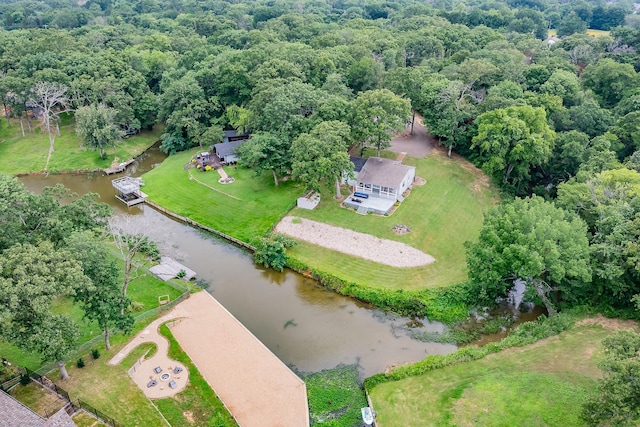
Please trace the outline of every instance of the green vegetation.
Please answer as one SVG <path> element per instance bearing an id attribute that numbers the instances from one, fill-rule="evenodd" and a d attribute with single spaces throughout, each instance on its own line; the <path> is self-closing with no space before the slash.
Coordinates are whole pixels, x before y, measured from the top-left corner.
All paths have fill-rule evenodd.
<path id="1" fill-rule="evenodd" d="M 235 421 L 187 355 L 181 348 L 166 325 L 162 325 L 159 332 L 170 341 L 169 357 L 180 362 L 185 365 L 189 372 L 189 383 L 186 389 L 175 396 L 170 398 L 158 399 L 155 404 L 172 426 L 182 426 L 203 425 L 220 427 L 237 425 Z"/>
<path id="2" fill-rule="evenodd" d="M 451 363 L 418 375 L 369 387 L 370 395 L 374 403 L 378 421 L 386 426 L 467 425 L 584 425 L 579 418 L 581 408 L 600 374 L 597 363 L 601 340 L 611 332 L 599 325 L 575 327 L 541 343 L 522 348 L 505 350 L 489 357 L 465 357 L 474 350 L 465 350 L 443 357 L 451 359 Z"/>
<path id="3" fill-rule="evenodd" d="M 19 385 L 13 388 L 10 393 L 13 397 L 35 412 L 42 416 L 47 417 L 53 414 L 63 407 L 68 403 L 64 400 L 59 398 L 55 393 L 48 391 L 39 385 L 31 382 L 27 385 Z"/>
<path id="4" fill-rule="evenodd" d="M 407 158 L 404 163 L 417 166 L 416 175 L 427 180 L 424 186 L 414 186 L 410 194 L 391 216 L 361 216 L 348 209 L 341 208 L 328 192 L 324 193 L 319 205 L 315 210 L 294 209 L 290 214 L 374 235 L 381 238 L 400 241 L 423 251 L 435 257 L 436 262 L 430 265 L 414 268 L 395 268 L 353 257 L 303 242 L 287 252 L 289 256 L 322 271 L 327 271 L 346 281 L 377 288 L 414 290 L 429 287 L 450 285 L 466 281 L 467 275 L 464 242 L 477 239 L 482 222 L 483 213 L 491 206 L 497 196 L 489 187 L 482 172 L 463 160 L 452 160 L 439 155 L 432 155 L 422 159 Z M 411 229 L 411 233 L 400 236 L 393 232 L 392 227 L 397 224 L 405 224 Z"/>
<path id="5" fill-rule="evenodd" d="M 89 361 L 84 368 L 80 369 L 70 364 L 68 368 L 70 379 L 63 382 L 59 381 L 57 373 L 52 378 L 55 382 L 69 393 L 72 399 L 81 399 L 124 425 L 153 426 L 163 425 L 164 421 L 156 409 L 143 393 L 128 376 L 127 371 L 130 367 L 122 364 L 115 366 L 109 365 L 108 362 L 130 338 L 130 336 L 114 335 L 111 340 L 112 350 L 106 350 L 102 341 L 99 347 L 102 357 L 93 361 L 88 354 L 83 356 Z M 132 334 L 136 334 L 144 328 L 149 322 L 135 324 Z"/>
<path id="6" fill-rule="evenodd" d="M 90 415 L 84 412 L 78 412 L 73 418 L 74 423 L 79 427 L 99 427 L 106 426 L 105 424 L 99 421 Z"/>
<path id="7" fill-rule="evenodd" d="M 360 408 L 367 406 L 367 400 L 360 384 L 357 365 L 342 365 L 335 368 L 325 370 L 303 376 L 307 388 L 311 425 L 318 424 L 323 426 L 340 427 L 351 427 L 358 424 L 361 419 L 361 413 Z"/>
<path id="8" fill-rule="evenodd" d="M 276 188 L 271 175 L 266 173 L 256 177 L 253 171 L 240 167 L 225 167 L 225 171 L 236 180 L 232 184 L 221 184 L 217 181 L 220 177 L 216 171 L 204 172 L 193 169 L 185 171 L 184 167 L 196 151 L 178 153 L 169 157 L 159 166 L 144 175 L 145 185 L 144 190 L 149 196 L 150 200 L 180 215 L 249 243 L 256 236 L 261 236 L 268 232 L 291 207 L 304 189 L 297 184 L 289 181 L 283 182 Z"/>
<path id="9" fill-rule="evenodd" d="M 110 167 L 115 157 L 121 162 L 137 156 L 159 140 L 162 130 L 162 126 L 156 126 L 153 131 L 144 131 L 140 134 L 120 141 L 115 150 L 113 148 L 107 149 L 107 155 L 104 160 L 100 159 L 99 152 L 88 149 L 82 145 L 82 141 L 74 132 L 72 117 L 67 115 L 63 119 L 60 126 L 60 136 L 56 136 L 55 150 L 52 154 L 49 166 L 49 172 L 104 169 Z M 29 132 L 25 123 L 25 137 L 22 136 L 19 123 L 15 121 L 8 129 L 4 121 L 0 127 L 0 171 L 4 173 L 13 174 L 44 171 L 49 145 L 48 134 L 40 132 L 38 121 L 32 121 L 33 132 Z"/>
<path id="10" fill-rule="evenodd" d="M 153 356 L 157 351 L 157 347 L 155 343 L 149 342 L 145 342 L 136 347 L 122 360 L 121 365 L 127 367 L 132 367 L 143 355 L 147 359 Z"/>

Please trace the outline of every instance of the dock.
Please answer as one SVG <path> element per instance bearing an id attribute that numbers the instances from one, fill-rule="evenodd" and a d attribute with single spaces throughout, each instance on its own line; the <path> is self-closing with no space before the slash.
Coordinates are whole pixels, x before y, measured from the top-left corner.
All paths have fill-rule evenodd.
<path id="1" fill-rule="evenodd" d="M 185 272 L 182 279 L 189 281 L 196 277 L 196 272 L 169 257 L 161 257 L 161 260 L 159 264 L 150 268 L 149 271 L 164 281 L 179 277 L 181 271 Z"/>
<path id="2" fill-rule="evenodd" d="M 127 167 L 135 161 L 136 160 L 132 158 L 125 162 L 123 162 L 115 166 L 109 168 L 103 169 L 103 170 L 106 175 L 110 175 L 123 172 Z"/>
<path id="3" fill-rule="evenodd" d="M 126 176 L 125 177 L 114 179 L 112 183 L 116 193 L 116 198 L 124 203 L 129 207 L 142 203 L 144 203 L 148 195 L 141 191 L 140 187 L 143 183 L 141 178 L 137 178 Z"/>

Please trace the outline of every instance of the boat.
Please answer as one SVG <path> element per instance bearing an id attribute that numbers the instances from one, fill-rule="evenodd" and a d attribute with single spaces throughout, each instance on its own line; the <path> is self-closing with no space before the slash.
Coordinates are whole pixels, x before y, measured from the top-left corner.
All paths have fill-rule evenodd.
<path id="1" fill-rule="evenodd" d="M 373 412 L 370 407 L 364 407 L 362 408 L 361 409 L 362 419 L 366 426 L 371 426 L 373 425 L 374 419 Z"/>

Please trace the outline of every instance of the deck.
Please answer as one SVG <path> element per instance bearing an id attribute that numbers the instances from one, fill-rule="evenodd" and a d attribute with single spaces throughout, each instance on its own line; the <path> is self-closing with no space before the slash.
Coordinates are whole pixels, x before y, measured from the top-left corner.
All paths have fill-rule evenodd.
<path id="1" fill-rule="evenodd" d="M 103 170 L 106 175 L 110 175 L 118 173 L 125 171 L 127 167 L 135 161 L 136 160 L 132 158 L 125 162 L 121 163 L 116 166 L 104 169 Z"/>

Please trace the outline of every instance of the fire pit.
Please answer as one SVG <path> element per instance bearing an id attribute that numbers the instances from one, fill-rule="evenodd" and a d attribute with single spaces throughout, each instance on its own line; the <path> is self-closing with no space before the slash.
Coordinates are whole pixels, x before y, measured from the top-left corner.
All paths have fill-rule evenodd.
<path id="1" fill-rule="evenodd" d="M 171 377 L 169 373 L 165 373 L 161 375 L 160 378 L 162 381 L 166 381 Z"/>

